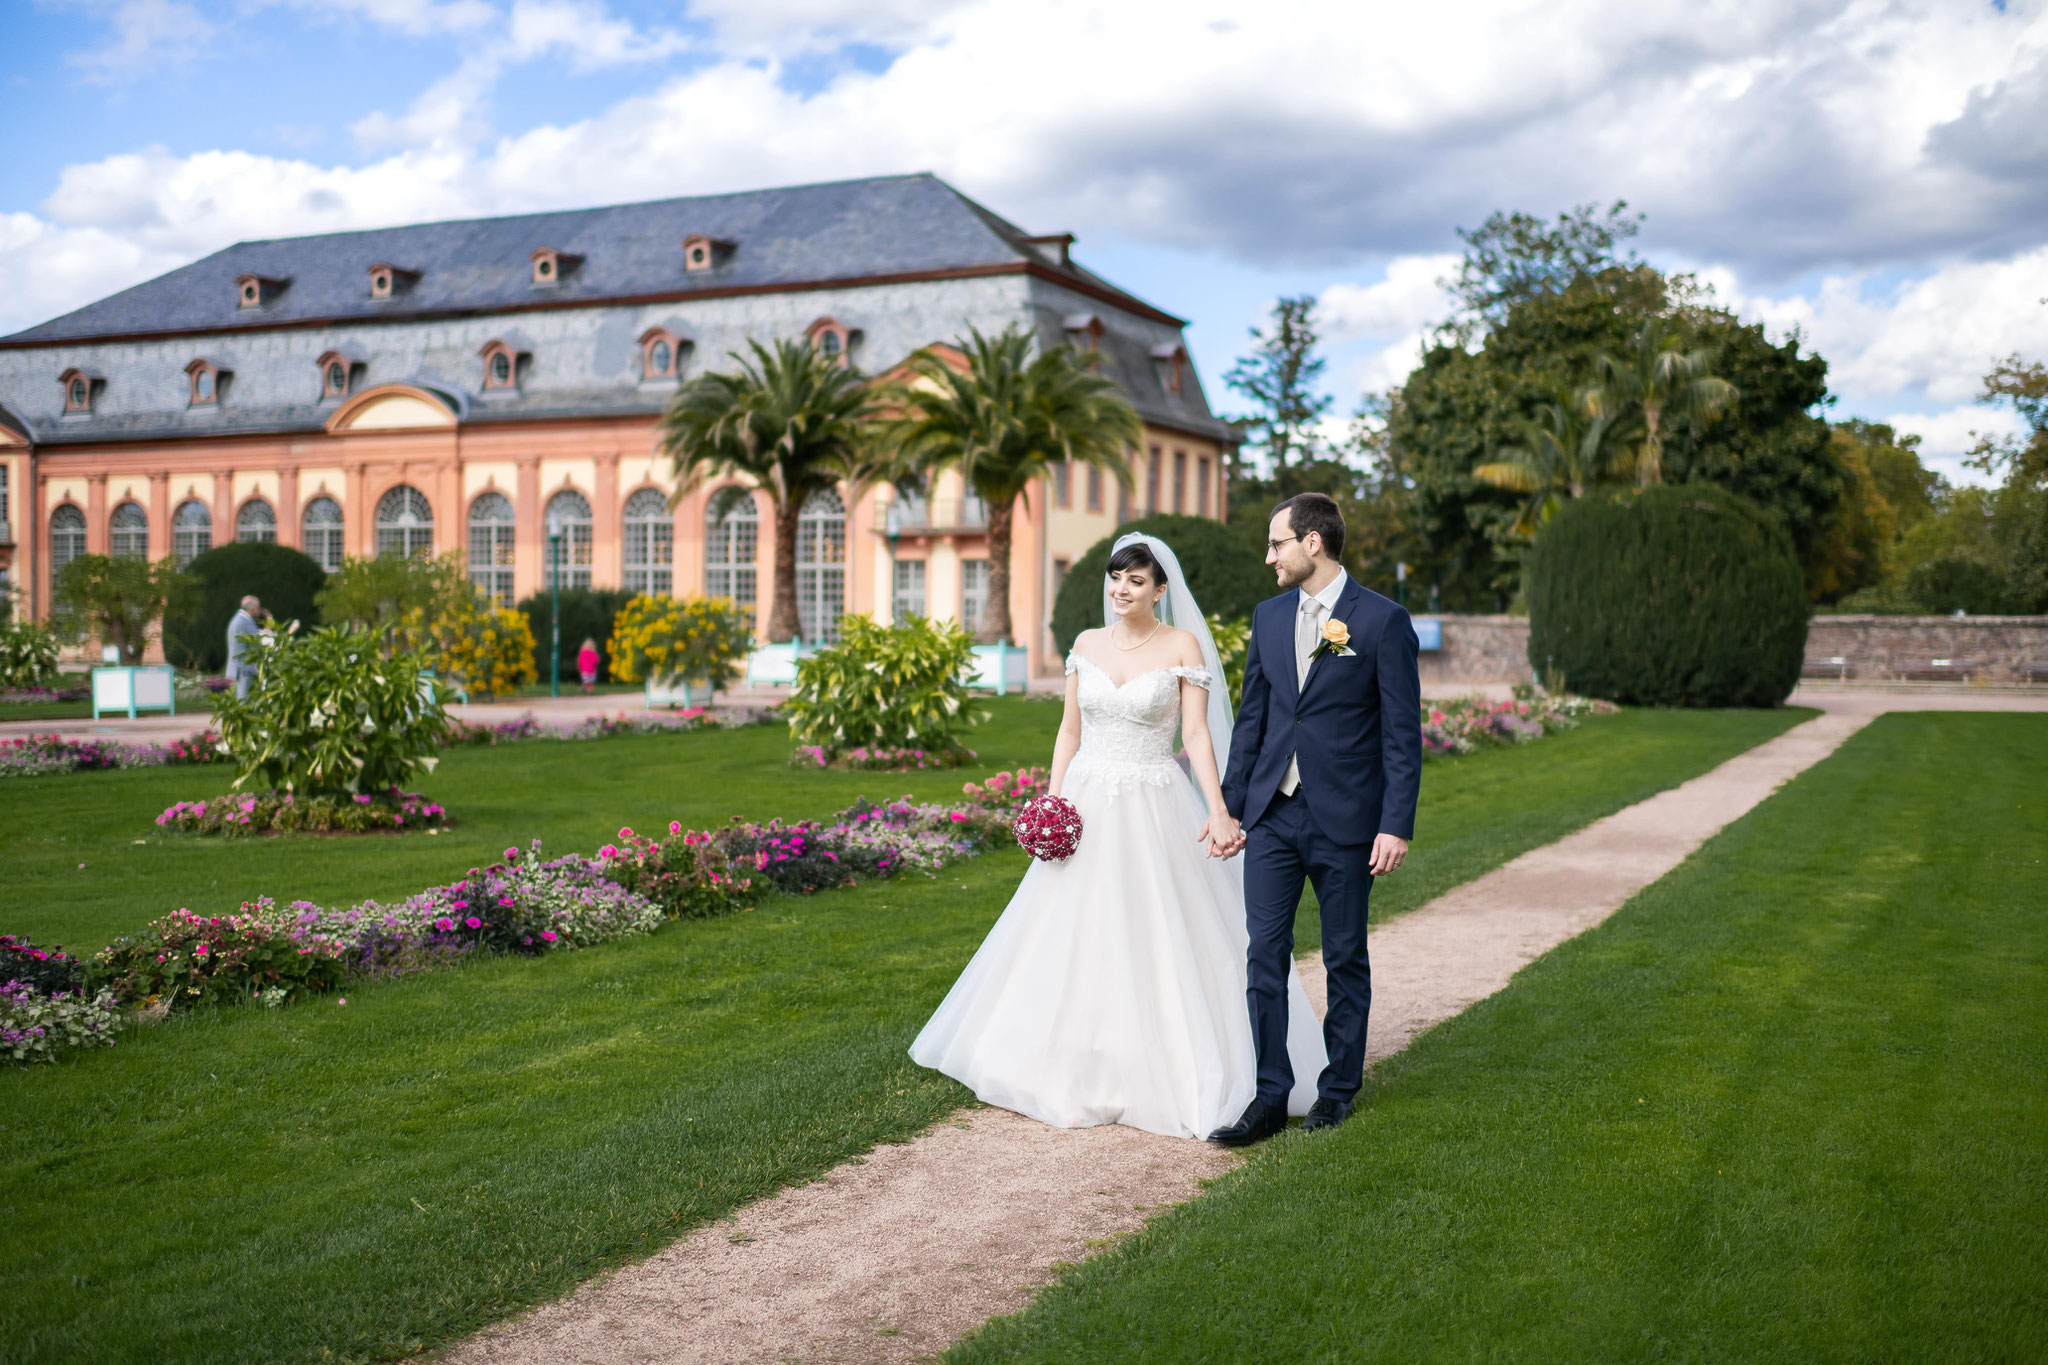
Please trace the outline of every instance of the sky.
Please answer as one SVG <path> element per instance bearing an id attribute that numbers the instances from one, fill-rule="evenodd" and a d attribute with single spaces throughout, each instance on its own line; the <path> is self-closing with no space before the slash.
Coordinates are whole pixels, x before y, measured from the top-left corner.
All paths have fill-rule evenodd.
<path id="1" fill-rule="evenodd" d="M 2011 414 L 1974 402 L 1995 357 L 2048 352 L 2048 0 L 1561 0 L 1422 5 L 1363 0 L 697 0 L 0 0 L 0 334 L 35 323 L 243 239 L 929 170 L 1034 232 L 1076 232 L 1076 259 L 1181 317 L 1214 406 L 1233 410 L 1221 376 L 1279 295 L 1316 293 L 1338 411 L 1399 382 L 1450 305 L 1438 283 L 1456 264 L 1457 232 L 1504 208 L 1551 216 L 1573 205 L 1624 200 L 1647 217 L 1636 247 L 1659 267 L 1697 272 L 1729 307 L 1829 359 L 1834 417 L 1865 416 L 1923 436 L 1927 462 L 1959 481 L 1982 481 L 1959 462 L 1975 431 L 2011 431 Z"/>

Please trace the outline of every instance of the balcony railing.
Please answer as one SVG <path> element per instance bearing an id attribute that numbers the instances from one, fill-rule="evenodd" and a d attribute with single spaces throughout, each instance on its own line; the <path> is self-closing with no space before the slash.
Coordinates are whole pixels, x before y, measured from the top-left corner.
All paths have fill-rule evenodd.
<path id="1" fill-rule="evenodd" d="M 909 533 L 935 533 L 953 531 L 977 531 L 985 529 L 988 521 L 986 504 L 981 498 L 970 495 L 963 497 L 948 497 L 929 500 L 911 497 L 900 497 L 890 504 L 885 521 L 886 531 L 891 536 Z"/>

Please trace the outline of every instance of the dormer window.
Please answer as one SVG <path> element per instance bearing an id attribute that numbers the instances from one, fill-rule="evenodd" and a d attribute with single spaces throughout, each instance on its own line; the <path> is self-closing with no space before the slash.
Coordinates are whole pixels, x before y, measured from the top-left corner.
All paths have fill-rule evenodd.
<path id="1" fill-rule="evenodd" d="M 820 355 L 831 361 L 843 364 L 848 363 L 851 349 L 861 333 L 829 317 L 823 317 L 812 323 L 806 330 L 806 337 Z"/>
<path id="2" fill-rule="evenodd" d="M 573 273 L 584 258 L 547 247 L 535 249 L 531 254 L 531 283 L 537 287 L 554 286 Z"/>
<path id="3" fill-rule="evenodd" d="M 1063 327 L 1069 342 L 1076 350 L 1092 352 L 1098 349 L 1098 344 L 1106 329 L 1099 316 L 1092 313 L 1081 313 L 1067 316 L 1063 321 Z"/>
<path id="4" fill-rule="evenodd" d="M 193 408 L 218 406 L 222 399 L 232 372 L 216 361 L 202 357 L 193 359 L 185 368 L 189 384 L 188 404 Z"/>
<path id="5" fill-rule="evenodd" d="M 734 243 L 702 234 L 692 234 L 684 239 L 683 245 L 686 270 L 692 272 L 708 270 L 721 263 L 734 250 Z"/>
<path id="6" fill-rule="evenodd" d="M 680 372 L 684 350 L 690 343 L 677 337 L 666 328 L 651 328 L 639 338 L 642 382 L 676 379 Z"/>
<path id="7" fill-rule="evenodd" d="M 1151 353 L 1156 373 L 1163 389 L 1170 395 L 1179 396 L 1183 388 L 1183 378 L 1187 357 L 1184 348 L 1174 342 L 1153 347 Z"/>
<path id="8" fill-rule="evenodd" d="M 63 410 L 65 414 L 89 414 L 100 390 L 104 385 L 104 377 L 94 371 L 71 367 L 58 376 L 64 397 Z"/>
<path id="9" fill-rule="evenodd" d="M 502 392 L 516 390 L 520 376 L 520 367 L 526 353 L 517 350 L 502 340 L 494 340 L 484 346 L 480 352 L 484 367 L 482 389 L 486 392 Z"/>
<path id="10" fill-rule="evenodd" d="M 236 283 L 238 307 L 244 309 L 258 308 L 271 301 L 283 291 L 288 281 L 273 279 L 251 274 L 245 274 L 237 278 Z"/>
<path id="11" fill-rule="evenodd" d="M 1072 232 L 1022 237 L 1022 241 L 1039 259 L 1047 264 L 1066 268 L 1071 266 L 1071 248 L 1076 238 Z"/>
<path id="12" fill-rule="evenodd" d="M 389 298 L 407 292 L 420 276 L 418 271 L 410 270 L 388 263 L 376 263 L 369 267 L 370 297 L 374 299 Z"/>
<path id="13" fill-rule="evenodd" d="M 321 378 L 321 400 L 327 401 L 345 398 L 350 394 L 362 373 L 367 367 L 367 361 L 360 356 L 345 351 L 331 350 L 322 354 L 316 362 Z"/>

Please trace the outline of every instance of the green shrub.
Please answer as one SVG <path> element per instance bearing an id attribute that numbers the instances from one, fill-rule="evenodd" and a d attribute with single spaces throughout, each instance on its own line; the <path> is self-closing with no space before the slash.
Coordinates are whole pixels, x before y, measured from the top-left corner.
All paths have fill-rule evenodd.
<path id="1" fill-rule="evenodd" d="M 913 747 L 941 751 L 956 748 L 959 734 L 984 717 L 967 706 L 969 696 L 964 679 L 972 658 L 973 639 L 953 623 L 919 618 L 891 627 L 880 626 L 864 615 L 847 615 L 842 621 L 843 641 L 802 660 L 786 709 L 795 742 L 820 747 L 829 756 L 854 747 Z"/>
<path id="2" fill-rule="evenodd" d="M 58 658 L 58 642 L 53 632 L 34 621 L 11 619 L 0 621 L 0 690 L 20 690 L 44 685 L 56 677 Z"/>
<path id="3" fill-rule="evenodd" d="M 1991 565 L 1963 553 L 1949 552 L 1929 559 L 1915 566 L 1907 575 L 1904 593 L 1926 613 L 1946 615 L 1960 611 L 1972 615 L 2018 614 L 2024 610 L 2006 575 Z"/>
<path id="4" fill-rule="evenodd" d="M 235 786 L 305 795 L 370 794 L 401 786 L 419 770 L 431 771 L 447 721 L 436 689 L 421 676 L 425 661 L 419 653 L 390 651 L 386 631 L 325 627 L 303 634 L 288 630 L 267 631 L 251 642 L 244 660 L 257 670 L 254 685 L 246 700 L 224 695 L 215 705 L 214 725 L 239 771 Z"/>
<path id="5" fill-rule="evenodd" d="M 1097 543 L 1073 563 L 1058 594 L 1051 625 L 1061 652 L 1068 650 L 1080 632 L 1103 625 L 1102 592 L 1108 561 L 1117 537 L 1134 532 L 1152 535 L 1165 542 L 1173 551 L 1201 608 L 1216 617 L 1249 619 L 1255 606 L 1278 592 L 1273 571 L 1263 563 L 1263 547 L 1248 540 L 1242 532 L 1206 518 L 1161 514 L 1132 521 Z"/>
<path id="6" fill-rule="evenodd" d="M 438 617 L 452 604 L 461 604 L 475 595 L 462 554 L 453 552 L 436 558 L 391 555 L 372 558 L 346 558 L 315 596 L 320 622 L 371 628 L 397 623 L 416 609 L 430 619 Z"/>
<path id="7" fill-rule="evenodd" d="M 599 681 L 614 680 L 608 665 L 606 645 L 613 633 L 615 617 L 635 594 L 616 589 L 564 588 L 560 594 L 560 677 L 565 680 L 578 679 L 578 654 L 582 641 L 588 637 L 599 645 Z M 522 599 L 516 607 L 527 615 L 535 642 L 538 673 L 543 682 L 549 679 L 549 649 L 553 595 L 545 590 Z"/>
<path id="8" fill-rule="evenodd" d="M 1229 619 L 1211 612 L 1208 621 L 1225 677 L 1230 705 L 1234 710 L 1242 696 L 1243 678 L 1251 629 L 1249 616 Z"/>
<path id="9" fill-rule="evenodd" d="M 235 542 L 215 547 L 195 557 L 185 571 L 199 584 L 196 598 L 180 611 L 167 614 L 162 625 L 165 658 L 176 667 L 219 673 L 226 664 L 226 630 L 243 597 L 255 595 L 278 622 L 297 620 L 307 630 L 321 622 L 316 600 L 328 577 L 315 560 L 295 548 L 268 542 Z"/>
<path id="10" fill-rule="evenodd" d="M 1753 504 L 1710 485 L 1657 485 L 1624 497 L 1593 496 L 1572 502 L 1542 531 L 1529 556 L 1530 663 L 1540 678 L 1560 674 L 1570 691 L 1629 704 L 1705 706 L 1773 706 L 1782 702 L 1798 681 L 1809 615 L 1800 568 L 1785 533 Z"/>

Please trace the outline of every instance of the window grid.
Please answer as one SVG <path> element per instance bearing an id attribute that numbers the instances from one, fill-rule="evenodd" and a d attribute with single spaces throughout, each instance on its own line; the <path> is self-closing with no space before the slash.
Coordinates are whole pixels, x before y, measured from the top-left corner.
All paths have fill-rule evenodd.
<path id="1" fill-rule="evenodd" d="M 56 508 L 50 516 L 51 574 L 54 583 L 71 561 L 85 553 L 87 528 L 84 514 L 77 506 L 68 504 Z"/>
<path id="2" fill-rule="evenodd" d="M 236 538 L 238 542 L 258 542 L 275 543 L 277 539 L 277 526 L 274 512 L 267 500 L 256 498 L 246 503 L 238 512 L 236 524 Z"/>
<path id="3" fill-rule="evenodd" d="M 1100 512 L 1103 508 L 1103 472 L 1101 468 L 1092 465 L 1087 468 L 1086 483 L 1086 509 L 1091 512 Z"/>
<path id="4" fill-rule="evenodd" d="M 1186 506 L 1187 458 L 1185 451 L 1175 450 L 1173 454 L 1172 472 L 1173 482 L 1173 510 L 1176 515 L 1185 514 Z"/>
<path id="5" fill-rule="evenodd" d="M 1072 500 L 1072 462 L 1063 460 L 1053 465 L 1054 492 L 1056 504 L 1061 507 L 1070 507 Z"/>
<path id="6" fill-rule="evenodd" d="M 178 568 L 183 569 L 195 558 L 211 548 L 211 515 L 205 505 L 193 498 L 181 504 L 173 515 L 173 557 Z"/>
<path id="7" fill-rule="evenodd" d="M 962 628 L 970 634 L 979 634 L 988 603 L 989 581 L 989 561 L 985 559 L 962 559 L 962 590 L 960 620 Z"/>
<path id="8" fill-rule="evenodd" d="M 546 581 L 552 588 L 559 573 L 561 587 L 567 589 L 586 589 L 591 586 L 592 548 L 592 514 L 588 500 L 575 490 L 562 490 L 549 499 L 544 522 L 544 555 L 547 561 Z M 562 539 L 558 560 L 552 539 L 558 530 Z"/>
<path id="9" fill-rule="evenodd" d="M 629 497 L 624 507 L 623 584 L 626 591 L 654 596 L 670 596 L 673 591 L 673 522 L 666 496 L 654 489 L 641 489 Z"/>
<path id="10" fill-rule="evenodd" d="M 146 559 L 148 555 L 148 524 L 147 515 L 141 506 L 132 502 L 124 502 L 115 508 L 110 519 L 109 553 L 115 557 Z"/>
<path id="11" fill-rule="evenodd" d="M 926 562 L 922 560 L 896 560 L 894 566 L 893 619 L 899 623 L 926 616 Z"/>
<path id="12" fill-rule="evenodd" d="M 512 503 L 501 493 L 487 490 L 471 503 L 468 520 L 468 556 L 470 580 L 479 592 L 496 606 L 509 609 L 514 605 L 514 566 L 516 519 Z"/>
<path id="13" fill-rule="evenodd" d="M 379 501 L 376 512 L 376 551 L 378 556 L 427 557 L 433 554 L 433 515 L 431 505 L 423 493 L 407 485 L 399 485 L 388 491 Z"/>
<path id="14" fill-rule="evenodd" d="M 758 539 L 758 513 L 753 497 L 745 490 L 731 486 L 712 498 L 707 511 L 705 589 L 707 596 L 728 598 L 753 616 L 756 606 L 756 554 Z"/>
<path id="15" fill-rule="evenodd" d="M 844 611 L 845 544 L 846 522 L 843 502 L 835 491 L 823 488 L 810 496 L 799 516 L 797 540 L 797 585 L 800 637 L 807 642 L 832 645 L 841 639 L 840 619 Z"/>
<path id="16" fill-rule="evenodd" d="M 323 496 L 315 498 L 307 504 L 302 517 L 301 545 L 304 552 L 314 559 L 327 573 L 340 570 L 344 553 L 343 536 L 343 516 L 339 504 L 332 498 Z"/>
<path id="17" fill-rule="evenodd" d="M 1198 514 L 1206 519 L 1211 513 L 1211 495 L 1210 462 L 1208 456 L 1200 456 L 1197 460 L 1197 492 Z"/>
<path id="18" fill-rule="evenodd" d="M 1146 507 L 1148 514 L 1157 514 L 1161 509 L 1162 475 L 1162 449 L 1157 446 L 1151 446 L 1148 452 Z"/>

